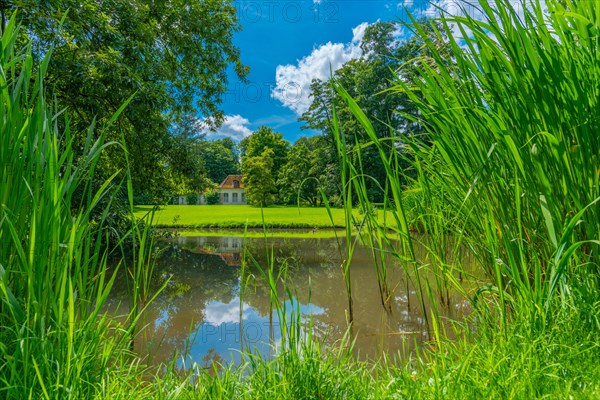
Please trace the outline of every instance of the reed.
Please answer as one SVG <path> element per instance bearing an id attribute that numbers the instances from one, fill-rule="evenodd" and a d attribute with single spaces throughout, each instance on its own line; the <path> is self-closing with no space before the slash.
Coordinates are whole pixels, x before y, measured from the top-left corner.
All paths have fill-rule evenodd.
<path id="1" fill-rule="evenodd" d="M 356 157 L 349 157 L 349 152 L 347 148 L 344 133 L 340 131 L 337 114 L 333 113 L 333 130 L 339 154 L 340 169 L 348 174 L 342 173 L 342 182 L 347 193 L 342 197 L 347 221 L 352 217 L 352 209 L 357 203 L 364 212 L 362 219 L 356 227 L 368 238 L 367 243 L 372 249 L 383 308 L 391 309 L 387 303 L 391 295 L 387 280 L 387 273 L 386 254 L 411 266 L 410 270 L 407 276 L 413 279 L 420 305 L 425 319 L 428 324 L 428 318 L 423 291 L 424 287 L 421 281 L 420 262 L 416 256 L 412 237 L 410 231 L 410 223 L 407 217 L 402 199 L 402 170 L 397 162 L 399 158 L 393 153 L 388 153 L 388 147 L 384 145 L 384 141 L 379 139 L 373 127 L 367 117 L 347 91 L 334 81 L 333 86 L 346 102 L 351 112 L 359 122 L 371 140 L 367 145 L 375 145 L 386 169 L 387 181 L 379 183 L 379 187 L 389 196 L 385 202 L 383 211 L 385 218 L 380 220 L 374 211 L 376 207 L 370 200 L 367 194 L 366 179 L 373 179 L 363 174 L 361 159 L 361 146 L 355 146 Z M 352 252 L 349 252 L 345 260 L 349 268 Z M 358 165 L 353 165 L 350 160 L 354 158 L 358 160 Z M 347 237 L 351 234 L 347 225 Z M 391 229 L 394 235 L 388 234 Z"/>
<path id="2" fill-rule="evenodd" d="M 545 13 L 537 0 L 523 5 L 521 14 L 506 1 L 493 3 L 484 0 L 480 2 L 483 19 L 475 20 L 464 10 L 463 15 L 441 19 L 441 29 L 433 28 L 433 36 L 413 20 L 409 27 L 424 40 L 432 57 L 411 60 L 405 64 L 417 77 L 409 82 L 399 77 L 392 90 L 407 94 L 420 111 L 420 118 L 405 114 L 426 129 L 426 139 L 397 131 L 391 140 L 405 144 L 405 155 L 418 175 L 411 188 L 420 192 L 427 204 L 411 224 L 424 228 L 428 245 L 441 269 L 439 289 L 456 280 L 447 261 L 448 236 L 455 239 L 452 254 L 457 254 L 463 241 L 473 252 L 492 282 L 478 292 L 478 296 L 490 296 L 498 300 L 506 324 L 506 311 L 527 304 L 521 311 L 527 311 L 543 325 L 549 316 L 557 292 L 563 305 L 575 306 L 573 292 L 579 292 L 579 286 L 592 287 L 599 278 L 597 258 L 600 229 L 599 185 L 600 145 L 598 119 L 589 113 L 598 107 L 598 85 L 600 70 L 596 43 L 598 16 L 591 2 L 546 2 L 549 12 Z M 382 226 L 380 233 L 386 237 L 390 226 L 406 245 L 402 252 L 411 255 L 411 236 L 403 205 L 402 173 L 398 154 L 386 154 L 383 141 L 377 137 L 367 117 L 343 88 L 336 86 L 338 91 L 379 152 L 386 168 L 395 221 Z M 451 64 L 440 56 L 439 43 L 446 43 L 454 54 Z M 368 200 L 356 196 L 362 207 L 369 206 Z"/>
<path id="3" fill-rule="evenodd" d="M 358 224 L 353 214 L 353 197 L 352 176 L 354 169 L 353 165 L 349 162 L 344 133 L 339 127 L 336 110 L 334 105 L 333 109 L 332 130 L 336 142 L 340 144 L 337 148 L 338 161 L 340 166 L 340 183 L 341 187 L 340 196 L 342 200 L 344 215 L 344 236 L 342 240 L 335 231 L 336 242 L 340 257 L 340 267 L 344 282 L 348 305 L 347 314 L 346 318 L 350 327 L 354 318 L 353 311 L 353 303 L 350 266 L 355 247 L 358 242 L 358 237 L 353 237 L 353 230 L 355 226 L 361 229 L 362 222 Z M 335 226 L 333 216 L 333 212 L 330 206 L 323 189 L 319 190 L 332 226 Z"/>
<path id="4" fill-rule="evenodd" d="M 39 65 L 35 65 L 30 47 L 18 47 L 19 29 L 14 14 L 2 33 L 0 59 L 0 321 L 1 328 L 0 355 L 0 397 L 8 399 L 39 398 L 92 398 L 112 371 L 122 368 L 133 368 L 127 348 L 132 326 L 117 324 L 102 311 L 120 264 L 109 273 L 107 266 L 111 250 L 117 243 L 110 243 L 111 229 L 107 222 L 111 212 L 111 206 L 121 188 L 115 174 L 102 181 L 98 176 L 96 167 L 104 149 L 118 144 L 104 141 L 104 131 L 90 127 L 82 149 L 75 149 L 68 116 L 45 99 L 44 77 L 51 55 L 49 51 Z M 125 105 L 113 117 L 109 124 L 117 118 Z"/>
<path id="5" fill-rule="evenodd" d="M 494 283 L 486 290 L 498 299 L 503 313 L 509 308 L 527 312 L 543 326 L 551 317 L 552 304 L 557 295 L 563 305 L 577 306 L 579 287 L 596 284 L 600 272 L 597 260 L 600 231 L 600 208 L 597 204 L 600 197 L 599 174 L 600 156 L 599 119 L 589 113 L 599 105 L 598 86 L 600 67 L 595 39 L 600 16 L 591 2 L 549 1 L 545 13 L 539 1 L 525 3 L 520 12 L 504 0 L 495 5 L 484 0 L 480 4 L 484 20 L 476 20 L 468 15 L 443 19 L 443 29 L 430 38 L 423 29 L 413 23 L 415 34 L 420 35 L 434 55 L 432 59 L 414 60 L 418 76 L 412 85 L 400 80 L 393 89 L 407 93 L 420 110 L 430 143 L 402 134 L 410 143 L 421 166 L 420 185 L 434 187 L 456 217 L 440 219 L 443 229 L 465 238 Z M 445 33 L 454 58 L 451 64 L 440 58 L 436 49 Z M 460 31 L 462 42 L 455 38 Z"/>

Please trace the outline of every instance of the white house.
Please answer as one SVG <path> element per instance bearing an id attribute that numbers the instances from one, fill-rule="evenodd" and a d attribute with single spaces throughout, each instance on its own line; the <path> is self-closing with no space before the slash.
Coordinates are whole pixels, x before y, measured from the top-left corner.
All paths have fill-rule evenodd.
<path id="1" fill-rule="evenodd" d="M 219 186 L 220 204 L 225 204 L 238 205 L 247 204 L 245 196 L 245 192 L 243 184 L 243 175 L 228 175 L 225 179 Z"/>
<path id="2" fill-rule="evenodd" d="M 228 175 L 222 183 L 218 186 L 217 190 L 219 194 L 219 204 L 232 205 L 240 205 L 247 204 L 245 194 L 243 183 L 243 175 Z M 196 202 L 191 204 L 200 204 L 199 205 L 207 204 L 206 198 L 204 194 L 198 194 L 196 197 Z M 185 205 L 190 204 L 188 201 L 188 196 L 179 195 L 176 199 L 177 203 L 181 205 Z"/>
<path id="3" fill-rule="evenodd" d="M 196 203 L 193 203 L 194 205 L 199 204 L 197 205 L 202 205 L 207 204 L 206 197 L 202 194 L 200 194 L 196 196 Z M 190 204 L 188 201 L 188 196 L 179 195 L 178 197 L 177 195 L 177 204 L 182 205 L 186 205 Z"/>

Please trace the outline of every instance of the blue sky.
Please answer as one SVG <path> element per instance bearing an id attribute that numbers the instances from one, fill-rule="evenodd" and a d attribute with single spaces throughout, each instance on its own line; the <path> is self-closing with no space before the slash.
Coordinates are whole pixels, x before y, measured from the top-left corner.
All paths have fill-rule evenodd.
<path id="1" fill-rule="evenodd" d="M 384 21 L 405 18 L 404 6 L 425 10 L 430 6 L 420 0 L 403 0 L 399 2 L 375 0 L 257 0 L 234 0 L 243 30 L 235 34 L 234 42 L 241 50 L 242 61 L 250 67 L 249 82 L 244 84 L 231 73 L 229 87 L 224 97 L 223 109 L 227 116 L 225 124 L 212 137 L 229 136 L 238 141 L 262 125 L 267 125 L 284 134 L 285 138 L 292 142 L 301 136 L 315 133 L 301 130 L 302 124 L 296 120 L 310 103 L 308 86 L 313 78 L 325 79 L 329 76 L 330 66 L 334 69 L 339 68 L 344 62 L 360 56 L 360 41 L 366 25 L 380 20 Z"/>

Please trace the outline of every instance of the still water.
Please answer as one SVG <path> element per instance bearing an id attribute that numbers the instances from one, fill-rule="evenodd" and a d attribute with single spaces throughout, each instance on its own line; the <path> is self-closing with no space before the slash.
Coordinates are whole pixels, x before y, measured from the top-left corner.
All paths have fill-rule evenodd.
<path id="1" fill-rule="evenodd" d="M 238 363 L 241 358 L 240 350 L 249 349 L 269 358 L 275 352 L 281 339 L 277 313 L 270 308 L 270 289 L 259 269 L 251 262 L 246 264 L 244 275 L 241 268 L 245 250 L 265 269 L 271 259 L 286 278 L 287 286 L 294 297 L 290 299 L 281 283 L 278 295 L 290 310 L 299 306 L 306 329 L 311 326 L 315 336 L 330 344 L 340 340 L 347 329 L 347 314 L 348 304 L 342 272 L 338 242 L 334 239 L 275 239 L 244 239 L 240 237 L 177 237 L 160 242 L 162 250 L 154 272 L 153 287 L 157 289 L 169 279 L 166 288 L 149 306 L 144 315 L 144 329 L 136 340 L 135 347 L 140 354 L 147 354 L 149 363 L 169 362 L 177 351 L 180 365 L 190 365 L 193 361 L 205 367 L 215 360 Z M 354 350 L 359 357 L 375 359 L 385 353 L 391 356 L 408 354 L 415 344 L 428 339 L 428 328 L 415 290 L 399 261 L 390 262 L 388 282 L 391 289 L 391 312 L 383 309 L 370 248 L 358 245 L 350 267 L 354 309 L 353 334 L 356 340 Z M 128 310 L 130 292 L 127 278 L 117 280 L 108 304 L 112 313 L 125 314 Z M 450 320 L 462 319 L 469 311 L 468 303 L 462 297 L 450 295 L 449 305 L 440 308 L 439 313 Z"/>

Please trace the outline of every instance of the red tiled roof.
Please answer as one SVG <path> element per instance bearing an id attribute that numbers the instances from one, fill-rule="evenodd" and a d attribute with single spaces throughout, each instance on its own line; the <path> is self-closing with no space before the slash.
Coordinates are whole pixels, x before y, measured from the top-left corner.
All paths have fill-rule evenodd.
<path id="1" fill-rule="evenodd" d="M 243 176 L 241 175 L 228 175 L 225 179 L 219 186 L 219 188 L 224 189 L 230 189 L 234 188 L 234 180 L 239 182 L 239 188 L 242 189 L 244 188 L 243 181 Z"/>
<path id="2" fill-rule="evenodd" d="M 232 267 L 236 267 L 241 266 L 242 261 L 241 258 L 241 253 L 219 253 L 220 258 L 224 261 L 226 265 Z"/>

